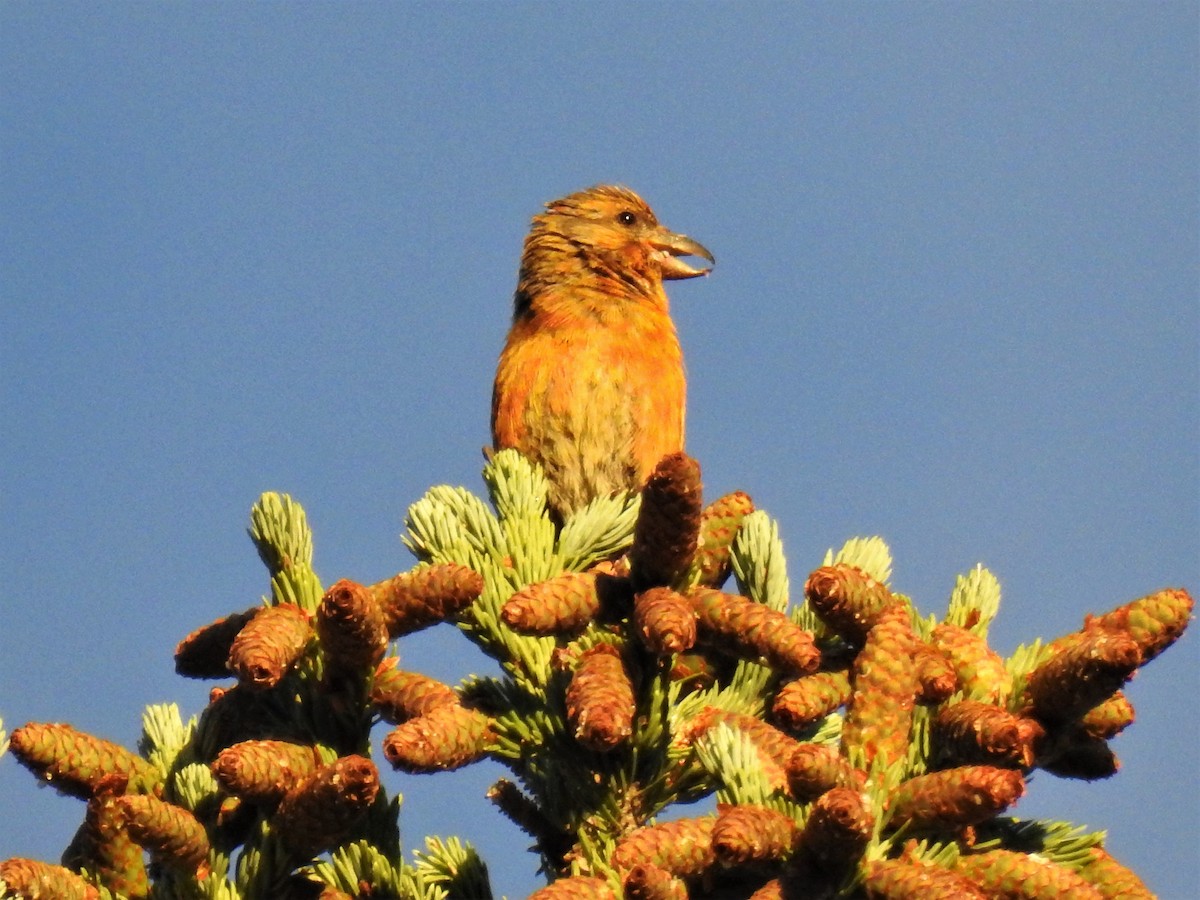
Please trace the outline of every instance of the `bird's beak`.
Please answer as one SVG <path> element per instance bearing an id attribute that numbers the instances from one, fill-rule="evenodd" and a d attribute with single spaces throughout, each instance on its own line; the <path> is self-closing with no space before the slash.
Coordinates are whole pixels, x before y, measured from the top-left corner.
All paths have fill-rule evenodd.
<path id="1" fill-rule="evenodd" d="M 659 266 L 663 279 L 684 279 L 708 274 L 711 268 L 695 268 L 677 257 L 684 256 L 702 257 L 715 265 L 714 256 L 703 245 L 687 236 L 660 230 L 649 238 L 649 244 L 655 251 L 653 257 Z"/>

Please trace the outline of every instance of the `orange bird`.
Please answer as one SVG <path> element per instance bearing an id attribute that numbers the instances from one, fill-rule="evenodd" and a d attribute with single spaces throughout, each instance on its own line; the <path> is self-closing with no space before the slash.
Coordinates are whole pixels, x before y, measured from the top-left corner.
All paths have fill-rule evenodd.
<path id="1" fill-rule="evenodd" d="M 498 364 L 493 393 L 491 424 L 495 449 L 515 448 L 543 467 L 550 482 L 550 504 L 561 519 L 599 495 L 640 489 L 662 456 L 684 449 L 686 382 L 682 355 L 662 281 L 706 275 L 709 269 L 693 267 L 678 257 L 697 256 L 715 262 L 711 253 L 698 242 L 661 226 L 649 206 L 635 193 L 621 186 L 597 186 L 546 204 L 545 211 L 535 216 L 524 246 L 514 304 L 513 322 Z"/>

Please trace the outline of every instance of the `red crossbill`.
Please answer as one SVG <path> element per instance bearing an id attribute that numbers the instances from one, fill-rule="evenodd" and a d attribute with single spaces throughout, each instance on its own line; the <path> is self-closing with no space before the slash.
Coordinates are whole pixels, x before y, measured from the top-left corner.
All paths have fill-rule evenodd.
<path id="1" fill-rule="evenodd" d="M 661 226 L 647 203 L 624 187 L 597 186 L 546 204 L 546 211 L 534 217 L 523 251 L 510 331 L 498 364 L 493 394 L 491 423 L 495 449 L 515 448 L 543 467 L 550 483 L 550 506 L 562 519 L 597 496 L 640 489 L 662 456 L 684 450 L 686 385 L 683 358 L 663 286 L 664 279 L 683 279 L 707 274 L 707 268 L 695 268 L 678 257 L 697 256 L 714 262 L 712 254 L 698 242 Z"/>

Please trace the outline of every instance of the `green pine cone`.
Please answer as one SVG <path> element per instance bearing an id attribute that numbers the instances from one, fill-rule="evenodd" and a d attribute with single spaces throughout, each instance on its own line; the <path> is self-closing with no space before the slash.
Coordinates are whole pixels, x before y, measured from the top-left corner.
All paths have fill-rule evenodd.
<path id="1" fill-rule="evenodd" d="M 871 862 L 865 868 L 863 885 L 869 900 L 989 900 L 990 896 L 973 882 L 947 869 L 900 859 Z"/>
<path id="2" fill-rule="evenodd" d="M 918 685 L 913 655 L 918 641 L 911 628 L 908 607 L 897 603 L 880 616 L 868 634 L 866 642 L 854 661 L 851 676 L 852 694 L 844 721 L 841 740 L 844 754 L 856 749 L 863 753 L 868 765 L 881 756 L 887 766 L 906 757 L 908 749 L 910 728 Z"/>
<path id="3" fill-rule="evenodd" d="M 1092 847 L 1089 851 L 1089 860 L 1079 873 L 1086 881 L 1094 886 L 1106 900 L 1154 900 L 1154 895 L 1139 877 L 1132 871 L 1117 861 L 1101 847 Z"/>
<path id="4" fill-rule="evenodd" d="M 1135 721 L 1135 712 L 1131 702 L 1122 691 L 1118 691 L 1091 709 L 1081 717 L 1080 723 L 1086 733 L 1093 737 L 1107 739 L 1114 737 Z"/>
<path id="5" fill-rule="evenodd" d="M 731 548 L 744 518 L 754 511 L 754 503 L 747 493 L 739 491 L 722 496 L 707 506 L 702 512 L 700 525 L 699 546 L 692 563 L 692 582 L 698 585 L 719 588 L 727 581 L 731 571 Z"/>
<path id="6" fill-rule="evenodd" d="M 159 772 L 152 764 L 121 746 L 77 730 L 70 725 L 57 723 L 30 723 L 13 731 L 10 741 L 10 747 L 15 757 L 38 777 L 48 782 L 62 793 L 84 799 L 89 799 L 110 776 L 120 776 L 126 780 L 125 790 L 132 792 L 147 792 L 160 782 Z"/>
<path id="7" fill-rule="evenodd" d="M 1185 589 L 1166 589 L 1135 600 L 1100 616 L 1089 616 L 1084 628 L 1098 628 L 1125 632 L 1131 636 L 1139 646 L 1143 665 L 1158 655 L 1175 641 L 1187 627 L 1195 603 Z"/>
<path id="8" fill-rule="evenodd" d="M 1054 863 L 1038 855 L 1005 850 L 990 850 L 979 853 L 961 855 L 955 866 L 955 871 L 962 873 L 980 885 L 990 897 L 1000 900 L 1060 900 L 1065 897 L 1074 900 L 1103 900 L 1100 891 L 1071 869 Z"/>
<path id="9" fill-rule="evenodd" d="M 966 698 L 1004 706 L 1010 692 L 1010 679 L 1003 660 L 988 645 L 985 638 L 966 628 L 945 622 L 933 629 L 930 643 L 947 658 L 956 674 L 958 683 Z"/>
<path id="10" fill-rule="evenodd" d="M 150 888 L 142 847 L 131 839 L 126 829 L 123 815 L 117 804 L 118 794 L 102 789 L 94 797 L 88 800 L 84 820 L 62 857 L 63 864 L 75 870 L 86 870 L 94 875 L 100 883 L 110 890 L 133 900 L 147 897 Z"/>

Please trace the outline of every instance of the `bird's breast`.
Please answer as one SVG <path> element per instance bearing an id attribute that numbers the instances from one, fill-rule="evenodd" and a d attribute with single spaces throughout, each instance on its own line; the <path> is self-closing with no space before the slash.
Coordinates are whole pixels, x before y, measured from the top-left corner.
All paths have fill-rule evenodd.
<path id="1" fill-rule="evenodd" d="M 602 324 L 591 317 L 536 317 L 514 324 L 498 368 L 493 405 L 493 428 L 496 447 L 513 446 L 540 463 L 570 509 L 593 496 L 639 488 L 662 456 L 683 449 L 686 388 L 682 355 L 673 325 L 664 311 L 629 310 Z"/>

